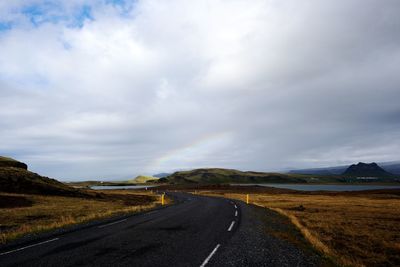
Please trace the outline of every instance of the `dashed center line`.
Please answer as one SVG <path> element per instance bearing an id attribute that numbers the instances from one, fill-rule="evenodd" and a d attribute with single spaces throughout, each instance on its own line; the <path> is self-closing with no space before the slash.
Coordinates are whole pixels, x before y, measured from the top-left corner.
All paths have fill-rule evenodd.
<path id="1" fill-rule="evenodd" d="M 19 251 L 29 248 L 37 246 L 51 242 L 58 240 L 60 238 L 55 238 L 50 240 L 49 240 L 34 244 L 20 248 L 13 250 L 1 253 L 0 254 L 0 255 L 4 255 Z"/>
<path id="2" fill-rule="evenodd" d="M 235 217 L 239 216 L 238 215 L 238 211 L 236 209 L 235 213 Z"/>
<path id="3" fill-rule="evenodd" d="M 237 205 L 236 204 L 234 205 L 235 209 L 237 209 Z"/>
<path id="4" fill-rule="evenodd" d="M 232 221 L 232 222 L 229 227 L 227 231 L 229 231 L 229 233 L 232 229 L 235 223 L 235 221 Z"/>
<path id="5" fill-rule="evenodd" d="M 216 252 L 220 246 L 220 244 L 218 244 L 210 254 L 204 261 L 200 266 L 201 267 L 207 266 L 206 265 L 212 257 Z"/>
<path id="6" fill-rule="evenodd" d="M 101 228 L 113 225 L 119 223 L 126 221 L 128 219 L 124 219 L 122 220 L 121 220 L 110 223 L 103 225 L 97 227 L 100 228 Z"/>

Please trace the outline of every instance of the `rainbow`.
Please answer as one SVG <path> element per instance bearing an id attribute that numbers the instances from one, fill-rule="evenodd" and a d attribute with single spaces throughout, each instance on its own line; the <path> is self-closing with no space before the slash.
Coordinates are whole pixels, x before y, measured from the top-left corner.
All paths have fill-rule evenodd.
<path id="1" fill-rule="evenodd" d="M 205 167 L 203 166 L 194 166 L 201 160 L 214 151 L 216 151 L 223 147 L 228 145 L 232 139 L 232 132 L 217 132 L 219 133 L 214 133 L 203 136 L 181 147 L 171 150 L 152 161 L 146 169 L 151 172 L 164 171 L 173 169 L 177 169 L 199 167 Z"/>

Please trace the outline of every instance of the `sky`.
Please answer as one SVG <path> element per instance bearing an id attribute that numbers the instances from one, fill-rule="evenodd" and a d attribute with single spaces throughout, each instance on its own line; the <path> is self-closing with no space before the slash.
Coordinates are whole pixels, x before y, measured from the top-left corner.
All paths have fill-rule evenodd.
<path id="1" fill-rule="evenodd" d="M 32 171 L 65 181 L 133 178 L 138 175 L 204 167 L 219 167 L 246 170 L 269 171 L 328 166 L 365 162 L 400 160 L 400 2 L 396 0 L 345 0 L 341 1 L 307 0 L 214 0 L 204 1 L 170 0 L 166 1 L 150 0 L 14 0 L 0 2 L 0 155 L 12 157 L 28 164 Z"/>

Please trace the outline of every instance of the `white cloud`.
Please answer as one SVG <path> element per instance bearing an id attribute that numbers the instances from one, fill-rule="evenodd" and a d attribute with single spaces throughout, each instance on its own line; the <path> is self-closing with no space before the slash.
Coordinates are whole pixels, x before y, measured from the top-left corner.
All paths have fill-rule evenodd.
<path id="1" fill-rule="evenodd" d="M 10 1 L 0 4 L 0 15 L 5 20 L 14 22 L 11 29 L 0 32 L 0 122 L 1 152 L 25 161 L 37 172 L 64 179 L 86 179 L 102 177 L 117 178 L 182 168 L 212 166 L 261 170 L 277 169 L 289 166 L 316 166 L 361 160 L 388 160 L 395 156 L 400 133 L 398 100 L 400 80 L 397 71 L 400 61 L 400 41 L 397 32 L 400 23 L 397 15 L 400 8 L 396 1 L 301 2 L 294 1 L 139 1 L 128 8 L 97 1 L 57 1 L 57 11 L 67 18 L 58 21 L 46 20 L 39 25 L 32 25 L 28 17 L 20 12 L 21 8 L 34 4 L 39 5 L 44 1 Z M 90 7 L 92 19 L 82 18 L 82 27 L 71 27 L 71 21 L 76 20 L 77 12 L 84 5 Z"/>

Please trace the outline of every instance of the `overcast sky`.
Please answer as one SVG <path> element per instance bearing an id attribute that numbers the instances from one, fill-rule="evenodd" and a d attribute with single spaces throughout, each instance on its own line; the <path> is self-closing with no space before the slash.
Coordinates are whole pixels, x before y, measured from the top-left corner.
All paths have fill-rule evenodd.
<path id="1" fill-rule="evenodd" d="M 337 165 L 366 161 L 391 161 L 400 159 L 400 0 L 343 0 L 339 1 L 309 0 L 251 0 L 168 1 L 90 0 L 14 0 L 0 2 L 0 155 L 10 156 L 27 163 L 34 172 L 63 180 L 130 178 L 139 175 L 202 167 L 219 167 L 264 171 Z"/>

